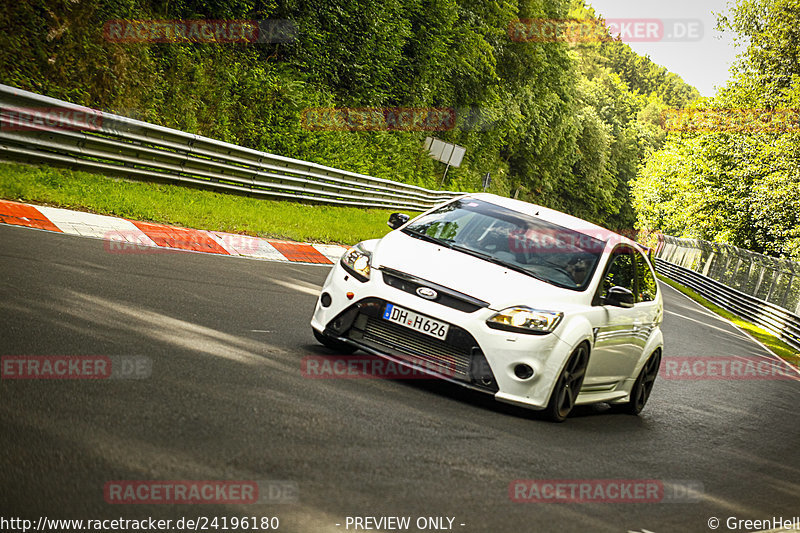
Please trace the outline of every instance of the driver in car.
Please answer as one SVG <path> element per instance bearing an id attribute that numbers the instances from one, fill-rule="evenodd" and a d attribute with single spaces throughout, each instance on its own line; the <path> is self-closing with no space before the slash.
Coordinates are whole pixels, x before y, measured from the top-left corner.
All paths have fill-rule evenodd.
<path id="1" fill-rule="evenodd" d="M 577 286 L 581 286 L 585 281 L 588 271 L 588 261 L 584 258 L 577 258 L 569 262 L 565 269 L 571 276 Z"/>

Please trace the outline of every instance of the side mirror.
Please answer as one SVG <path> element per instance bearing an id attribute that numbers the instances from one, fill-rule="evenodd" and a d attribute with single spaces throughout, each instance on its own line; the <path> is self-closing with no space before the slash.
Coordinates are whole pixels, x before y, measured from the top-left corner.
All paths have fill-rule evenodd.
<path id="1" fill-rule="evenodd" d="M 392 213 L 389 218 L 387 224 L 391 229 L 396 229 L 405 224 L 409 220 L 410 216 L 402 213 Z"/>
<path id="2" fill-rule="evenodd" d="M 624 308 L 632 308 L 635 302 L 634 295 L 631 290 L 620 286 L 613 286 L 608 292 L 604 302 L 605 304 Z"/>

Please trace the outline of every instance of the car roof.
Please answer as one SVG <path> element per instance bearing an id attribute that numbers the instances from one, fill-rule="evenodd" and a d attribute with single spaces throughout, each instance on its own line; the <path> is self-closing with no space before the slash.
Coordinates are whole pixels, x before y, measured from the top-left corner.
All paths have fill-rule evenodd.
<path id="1" fill-rule="evenodd" d="M 553 209 L 523 201 L 504 197 L 489 193 L 472 193 L 461 196 L 460 198 L 472 198 L 488 202 L 517 212 L 536 217 L 557 225 L 607 241 L 613 240 L 615 244 L 620 243 L 628 244 L 642 251 L 644 247 L 635 241 L 608 229 L 571 215 Z"/>

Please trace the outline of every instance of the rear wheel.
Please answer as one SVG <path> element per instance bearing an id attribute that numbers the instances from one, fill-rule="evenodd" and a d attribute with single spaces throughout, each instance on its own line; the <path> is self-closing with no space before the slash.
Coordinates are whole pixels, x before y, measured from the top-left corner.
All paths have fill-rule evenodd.
<path id="1" fill-rule="evenodd" d="M 572 352 L 557 381 L 545 412 L 548 418 L 557 422 L 563 422 L 571 412 L 574 407 L 584 379 L 589 359 L 589 351 L 586 344 L 582 343 Z"/>
<path id="2" fill-rule="evenodd" d="M 329 337 L 313 328 L 312 327 L 313 334 L 317 341 L 326 347 L 340 354 L 351 354 L 358 349 L 349 344 L 345 343 L 333 338 Z"/>
<path id="3" fill-rule="evenodd" d="M 661 358 L 661 352 L 658 350 L 653 353 L 645 364 L 632 388 L 629 401 L 615 406 L 619 411 L 634 415 L 638 415 L 642 410 L 647 402 L 651 393 L 660 368 Z"/>

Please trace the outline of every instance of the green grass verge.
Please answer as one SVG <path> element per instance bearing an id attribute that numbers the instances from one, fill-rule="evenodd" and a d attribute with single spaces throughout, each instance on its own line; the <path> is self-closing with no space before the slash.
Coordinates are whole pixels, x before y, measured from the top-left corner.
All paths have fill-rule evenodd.
<path id="1" fill-rule="evenodd" d="M 194 228 L 305 242 L 354 244 L 362 240 L 382 237 L 390 230 L 386 224 L 390 211 L 386 210 L 302 204 L 288 201 L 272 201 L 173 185 L 121 180 L 83 172 L 54 168 L 0 163 L 0 198 L 17 201 L 35 203 L 133 219 Z"/>
<path id="2" fill-rule="evenodd" d="M 761 328 L 714 304 L 693 290 L 663 276 L 658 274 L 658 279 L 686 295 L 690 298 L 708 309 L 733 323 L 738 327 L 746 332 L 763 344 L 781 358 L 797 366 L 800 366 L 800 352 L 785 343 L 774 335 Z"/>

